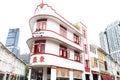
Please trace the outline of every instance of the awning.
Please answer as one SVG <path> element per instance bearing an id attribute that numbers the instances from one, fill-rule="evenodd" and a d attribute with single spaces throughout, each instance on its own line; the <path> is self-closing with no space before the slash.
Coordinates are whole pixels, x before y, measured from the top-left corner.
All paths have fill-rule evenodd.
<path id="1" fill-rule="evenodd" d="M 69 77 L 69 70 L 64 68 L 57 68 L 57 74 L 56 72 L 57 77 Z"/>
<path id="2" fill-rule="evenodd" d="M 93 71 L 92 70 L 92 74 L 100 75 L 99 74 L 99 72 Z"/>
<path id="3" fill-rule="evenodd" d="M 80 71 L 74 70 L 73 73 L 73 78 L 83 79 L 82 78 L 82 72 Z"/>
<path id="4" fill-rule="evenodd" d="M 106 75 L 107 80 L 112 80 L 112 76 L 108 75 Z"/>
<path id="5" fill-rule="evenodd" d="M 108 80 L 106 76 L 107 75 L 102 75 L 102 79 L 104 80 Z"/>
<path id="6" fill-rule="evenodd" d="M 108 75 L 104 75 L 106 74 L 102 75 L 102 79 L 105 80 L 112 80 L 112 76 Z"/>

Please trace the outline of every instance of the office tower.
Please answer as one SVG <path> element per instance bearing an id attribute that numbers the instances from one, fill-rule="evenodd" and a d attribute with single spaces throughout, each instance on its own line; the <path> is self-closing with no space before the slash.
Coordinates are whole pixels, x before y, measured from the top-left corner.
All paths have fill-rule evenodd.
<path id="1" fill-rule="evenodd" d="M 20 51 L 18 46 L 19 36 L 20 29 L 18 28 L 14 28 L 16 29 L 9 29 L 9 30 L 6 42 L 5 46 L 12 52 L 17 56 L 19 55 Z"/>
<path id="2" fill-rule="evenodd" d="M 107 26 L 107 27 L 104 32 L 100 32 L 99 36 L 101 48 L 103 48 L 103 50 L 104 50 L 108 53 L 119 63 L 120 63 L 120 21 L 115 21 L 115 22 Z"/>

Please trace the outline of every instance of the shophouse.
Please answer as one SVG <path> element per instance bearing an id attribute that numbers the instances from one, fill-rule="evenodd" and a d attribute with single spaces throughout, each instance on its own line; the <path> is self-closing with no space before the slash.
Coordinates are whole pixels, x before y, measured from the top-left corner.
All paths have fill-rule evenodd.
<path id="1" fill-rule="evenodd" d="M 27 40 L 27 44 L 30 50 L 30 60 L 29 77 L 28 75 L 29 80 L 53 80 L 89 80 L 89 75 L 90 70 L 89 61 L 87 35 L 87 29 L 85 25 L 80 22 L 78 23 L 81 25 L 74 25 L 68 21 L 56 12 L 52 7 L 47 4 L 41 3 L 40 6 L 39 4 L 35 10 L 35 13 L 33 17 L 29 20 L 30 30 L 31 28 L 32 37 Z"/>
<path id="2" fill-rule="evenodd" d="M 90 61 L 91 65 L 90 63 L 91 69 L 91 76 L 90 80 L 100 80 L 99 66 L 99 65 L 98 61 L 99 63 L 98 59 L 97 46 L 92 44 L 90 44 L 90 57 L 91 63 Z"/>
<path id="3" fill-rule="evenodd" d="M 22 77 L 25 76 L 25 66 L 26 66 L 24 62 L 17 57 L 15 56 L 16 55 L 11 52 L 0 42 L 0 80 L 10 80 L 8 79 L 13 80 L 13 79 L 16 80 L 20 80 L 21 79 L 22 80 Z"/>
<path id="4" fill-rule="evenodd" d="M 108 54 L 102 49 L 98 47 L 97 49 L 98 55 L 99 66 L 100 74 L 100 80 L 112 80 L 112 77 L 110 73 L 109 74 L 108 66 L 108 62 L 106 58 Z"/>

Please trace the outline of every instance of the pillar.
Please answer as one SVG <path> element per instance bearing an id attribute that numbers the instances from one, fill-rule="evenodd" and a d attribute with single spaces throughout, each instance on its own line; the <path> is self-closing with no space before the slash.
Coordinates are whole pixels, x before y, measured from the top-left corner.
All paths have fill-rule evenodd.
<path id="1" fill-rule="evenodd" d="M 56 67 L 55 66 L 51 66 L 51 80 L 56 80 Z"/>
<path id="2" fill-rule="evenodd" d="M 69 80 L 73 80 L 73 70 L 69 70 Z"/>
<path id="3" fill-rule="evenodd" d="M 6 79 L 7 74 L 5 72 L 3 79 L 3 80 L 7 80 Z"/>
<path id="4" fill-rule="evenodd" d="M 43 67 L 43 80 L 47 80 L 47 68 L 45 67 Z"/>
<path id="5" fill-rule="evenodd" d="M 28 80 L 31 80 L 31 75 L 32 67 L 29 67 L 29 69 Z"/>

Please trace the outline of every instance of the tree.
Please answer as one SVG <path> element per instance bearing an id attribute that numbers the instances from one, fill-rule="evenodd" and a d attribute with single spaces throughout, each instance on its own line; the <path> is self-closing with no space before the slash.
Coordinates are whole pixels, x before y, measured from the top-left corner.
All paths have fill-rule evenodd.
<path id="1" fill-rule="evenodd" d="M 27 75 L 28 77 L 29 69 L 29 65 L 26 65 L 25 70 L 25 80 L 28 80 Z"/>

